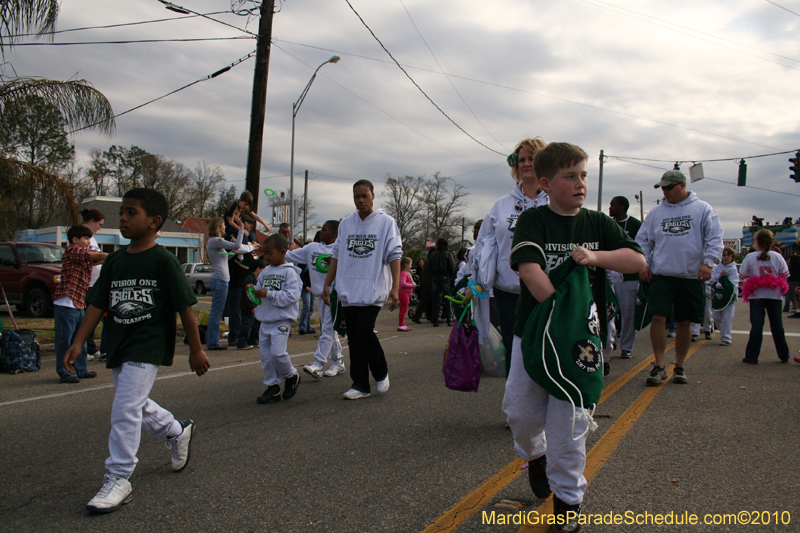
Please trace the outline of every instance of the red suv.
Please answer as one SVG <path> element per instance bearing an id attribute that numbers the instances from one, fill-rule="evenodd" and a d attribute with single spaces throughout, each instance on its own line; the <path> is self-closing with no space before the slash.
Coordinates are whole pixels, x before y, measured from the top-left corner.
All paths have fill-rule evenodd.
<path id="1" fill-rule="evenodd" d="M 61 262 L 64 249 L 57 245 L 31 242 L 7 242 L 0 242 L 0 281 L 10 304 L 16 304 L 17 310 L 26 311 L 31 317 L 40 318 L 53 316 L 53 294 L 59 281 L 62 266 Z"/>

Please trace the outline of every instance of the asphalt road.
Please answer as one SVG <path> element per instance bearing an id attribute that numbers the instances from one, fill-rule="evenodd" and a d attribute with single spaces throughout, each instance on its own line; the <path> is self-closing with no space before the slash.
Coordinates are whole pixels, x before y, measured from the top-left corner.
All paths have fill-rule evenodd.
<path id="1" fill-rule="evenodd" d="M 190 464 L 181 474 L 170 471 L 170 451 L 146 434 L 142 439 L 137 470 L 132 478 L 134 499 L 116 514 L 91 516 L 83 508 L 102 484 L 113 393 L 109 371 L 100 362 L 89 362 L 99 377 L 72 386 L 57 383 L 52 355 L 44 358 L 42 372 L 0 377 L 0 531 L 222 531 L 309 532 L 519 531 L 520 525 L 497 525 L 501 514 L 512 522 L 515 514 L 492 507 L 502 498 L 520 501 L 525 514 L 545 503 L 533 497 L 516 459 L 500 408 L 504 380 L 483 378 L 478 394 L 449 391 L 442 385 L 441 359 L 449 328 L 420 325 L 408 333 L 396 332 L 396 314 L 383 309 L 376 325 L 390 364 L 391 388 L 387 394 L 349 402 L 340 396 L 351 385 L 347 374 L 316 382 L 305 376 L 294 399 L 264 406 L 254 400 L 264 389 L 257 350 L 212 352 L 212 371 L 201 379 L 188 372 L 187 349 L 180 346 L 174 367 L 163 368 L 150 396 L 180 418 L 192 418 L 199 424 Z M 601 428 L 590 437 L 588 468 L 593 472 L 585 502 L 585 513 L 692 513 L 696 514 L 754 512 L 769 512 L 769 526 L 592 525 L 584 531 L 800 531 L 798 488 L 800 425 L 800 364 L 779 365 L 770 337 L 766 336 L 759 366 L 741 364 L 747 334 L 734 334 L 733 347 L 720 347 L 718 340 L 696 342 L 686 368 L 690 384 L 645 388 L 646 369 L 635 370 L 651 353 L 647 331 L 639 334 L 631 361 L 614 357 L 606 397 L 595 413 Z M 292 336 L 289 350 L 297 367 L 311 362 L 317 336 Z M 792 350 L 800 348 L 800 320 L 784 320 Z M 738 302 L 734 330 L 748 331 L 747 305 Z M 790 524 L 775 526 L 775 519 L 788 519 Z M 495 524 L 484 523 L 494 510 Z"/>

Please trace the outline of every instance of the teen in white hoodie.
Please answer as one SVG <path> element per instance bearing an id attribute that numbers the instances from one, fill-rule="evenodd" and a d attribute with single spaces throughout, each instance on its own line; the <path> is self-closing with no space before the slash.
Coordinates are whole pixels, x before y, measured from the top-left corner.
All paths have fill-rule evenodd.
<path id="1" fill-rule="evenodd" d="M 317 380 L 321 380 L 323 375 L 332 377 L 344 372 L 346 368 L 343 361 L 341 345 L 338 334 L 334 329 L 332 311 L 330 307 L 322 304 L 319 308 L 320 322 L 320 335 L 317 349 L 314 355 L 315 360 L 313 364 L 304 366 L 303 370 Z M 296 264 L 304 264 L 308 265 L 311 284 L 311 292 L 316 296 L 321 296 L 329 266 L 329 261 L 320 262 L 317 258 L 332 255 L 334 244 L 337 237 L 339 221 L 335 220 L 329 220 L 323 224 L 320 234 L 321 242 L 310 243 L 301 248 L 286 253 L 286 260 Z M 330 354 L 332 363 L 328 371 L 322 372 Z"/>
<path id="2" fill-rule="evenodd" d="M 330 307 L 330 288 L 335 279 L 338 299 L 342 303 L 349 341 L 350 357 L 350 373 L 353 383 L 351 389 L 344 393 L 344 399 L 358 399 L 370 396 L 370 371 L 375 380 L 378 392 L 383 393 L 389 389 L 388 368 L 383 350 L 374 330 L 375 320 L 387 297 L 392 299 L 390 310 L 396 309 L 399 301 L 400 260 L 402 256 L 402 244 L 398 228 L 394 219 L 382 210 L 373 210 L 374 190 L 372 183 L 367 180 L 358 180 L 353 187 L 353 195 L 357 211 L 342 220 L 339 225 L 337 238 L 333 246 L 332 256 L 322 295 L 323 302 Z"/>
<path id="3" fill-rule="evenodd" d="M 476 267 L 470 275 L 482 284 L 484 290 L 491 290 L 496 303 L 501 332 L 507 355 L 507 369 L 511 368 L 510 360 L 517 301 L 520 293 L 520 276 L 509 267 L 509 259 L 517 220 L 522 213 L 528 209 L 549 204 L 549 197 L 541 188 L 533 168 L 533 158 L 536 152 L 547 145 L 538 137 L 534 139 L 526 138 L 518 143 L 513 154 L 508 159 L 512 176 L 517 183 L 510 193 L 497 200 L 483 221 L 474 248 L 470 253 Z M 477 305 L 478 317 L 476 321 L 481 341 L 486 337 L 489 324 L 489 302 L 476 299 L 472 305 Z"/>

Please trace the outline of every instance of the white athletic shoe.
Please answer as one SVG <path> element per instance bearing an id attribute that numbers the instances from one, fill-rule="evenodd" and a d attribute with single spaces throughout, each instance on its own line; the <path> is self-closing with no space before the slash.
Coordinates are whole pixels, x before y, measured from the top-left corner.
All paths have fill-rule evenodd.
<path id="1" fill-rule="evenodd" d="M 321 380 L 323 376 L 323 369 L 321 365 L 315 363 L 311 365 L 305 365 L 303 368 L 304 372 L 312 376 L 316 380 Z"/>
<path id="2" fill-rule="evenodd" d="M 86 507 L 87 511 L 99 513 L 110 513 L 116 511 L 124 504 L 129 502 L 132 498 L 132 487 L 130 483 L 127 479 L 105 473 L 103 486 L 100 490 L 88 503 Z"/>
<path id="3" fill-rule="evenodd" d="M 353 388 L 352 388 L 343 394 L 344 399 L 353 400 L 369 397 L 372 394 L 368 393 L 365 393 Z"/>
<path id="4" fill-rule="evenodd" d="M 172 469 L 177 472 L 183 470 L 189 462 L 191 451 L 191 444 L 196 428 L 195 423 L 191 420 L 178 421 L 183 428 L 182 433 L 175 437 L 168 437 L 165 442 L 166 446 L 172 450 Z"/>
<path id="5" fill-rule="evenodd" d="M 377 391 L 382 394 L 386 393 L 389 389 L 390 384 L 388 374 L 387 374 L 385 378 L 382 380 L 377 382 L 376 385 Z"/>
<path id="6" fill-rule="evenodd" d="M 346 371 L 346 368 L 343 362 L 339 363 L 333 363 L 323 374 L 328 377 L 333 377 Z"/>

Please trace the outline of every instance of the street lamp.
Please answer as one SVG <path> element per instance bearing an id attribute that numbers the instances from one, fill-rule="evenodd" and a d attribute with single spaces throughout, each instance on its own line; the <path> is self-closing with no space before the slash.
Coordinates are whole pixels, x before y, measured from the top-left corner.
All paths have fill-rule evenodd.
<path id="1" fill-rule="evenodd" d="M 644 220 L 643 202 L 643 198 L 642 191 L 638 191 L 640 193 L 635 195 L 635 198 L 638 202 L 640 206 L 640 221 L 643 222 Z"/>
<path id="2" fill-rule="evenodd" d="M 293 236 L 293 230 L 295 226 L 294 195 L 293 196 L 294 184 L 294 150 L 295 128 L 295 120 L 298 112 L 319 70 L 327 63 L 336 63 L 340 60 L 339 56 L 334 55 L 328 60 L 319 65 L 315 71 L 296 102 L 293 105 L 291 153 L 290 172 L 290 214 L 291 236 Z"/>

